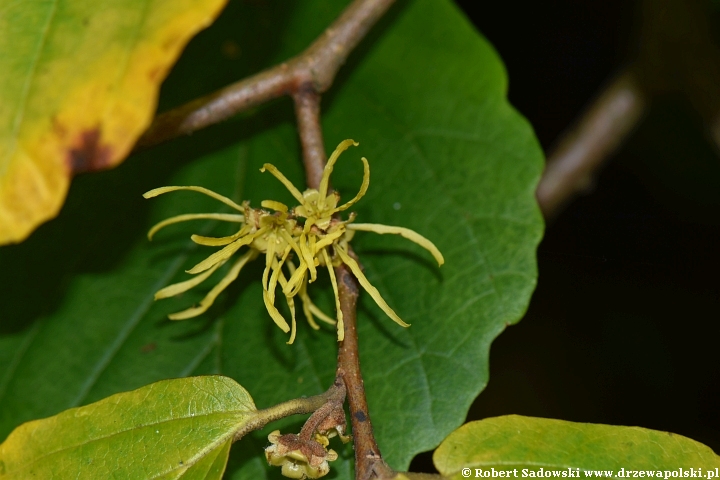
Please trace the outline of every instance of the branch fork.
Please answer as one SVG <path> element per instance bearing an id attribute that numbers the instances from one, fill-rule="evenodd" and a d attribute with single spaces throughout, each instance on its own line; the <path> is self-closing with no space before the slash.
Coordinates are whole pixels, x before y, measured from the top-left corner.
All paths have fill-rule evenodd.
<path id="1" fill-rule="evenodd" d="M 294 102 L 308 189 L 319 187 L 327 158 L 325 152 L 320 115 L 321 94 L 330 88 L 338 71 L 351 52 L 392 5 L 395 0 L 354 0 L 334 23 L 301 54 L 285 62 L 157 116 L 149 128 L 136 144 L 136 150 L 151 146 L 182 135 L 186 135 L 229 118 L 243 111 L 284 95 L 289 95 Z M 237 433 L 234 439 L 239 439 L 248 431 L 262 427 L 270 421 L 292 414 L 314 412 L 299 434 L 280 435 L 278 431 L 270 435 L 271 445 L 268 461 L 297 453 L 308 460 L 311 473 L 322 468 L 331 455 L 324 444 L 333 429 L 342 438 L 344 434 L 345 414 L 342 406 L 347 395 L 351 415 L 355 449 L 356 479 L 393 478 L 397 475 L 384 461 L 373 434 L 359 363 L 356 323 L 356 303 L 359 291 L 357 279 L 344 264 L 335 268 L 339 286 L 339 303 L 345 320 L 344 339 L 339 346 L 336 383 L 325 394 L 307 399 L 297 399 L 267 409 L 249 428 Z M 310 474 L 291 465 L 287 470 L 297 478 Z M 347 254 L 356 258 L 351 250 Z"/>

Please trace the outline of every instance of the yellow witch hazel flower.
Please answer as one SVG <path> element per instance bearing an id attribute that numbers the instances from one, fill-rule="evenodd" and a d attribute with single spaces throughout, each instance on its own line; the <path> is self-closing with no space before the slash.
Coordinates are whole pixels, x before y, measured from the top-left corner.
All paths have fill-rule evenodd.
<path id="1" fill-rule="evenodd" d="M 339 302 L 338 287 L 333 267 L 342 264 L 347 265 L 363 287 L 387 315 L 400 325 L 407 326 L 368 281 L 357 262 L 349 255 L 348 244 L 356 231 L 369 231 L 381 234 L 397 234 L 418 244 L 430 252 L 441 266 L 444 262 L 443 256 L 431 241 L 409 229 L 387 225 L 354 223 L 355 214 L 351 213 L 345 221 L 340 218 L 339 213 L 348 209 L 364 196 L 369 185 L 369 163 L 363 157 L 364 172 L 362 184 L 356 197 L 338 207 L 340 197 L 337 192 L 329 192 L 329 179 L 339 155 L 352 145 L 358 146 L 352 139 L 341 142 L 328 160 L 318 189 L 308 189 L 301 193 L 274 165 L 266 163 L 260 172 L 269 172 L 279 180 L 300 204 L 291 209 L 276 200 L 261 201 L 261 208 L 251 208 L 247 201 L 239 205 L 228 198 L 205 188 L 196 186 L 173 186 L 157 188 L 144 194 L 145 199 L 173 191 L 188 190 L 202 193 L 218 200 L 238 212 L 233 214 L 217 213 L 184 214 L 169 218 L 155 225 L 147 234 L 150 240 L 158 230 L 172 224 L 189 220 L 206 219 L 237 223 L 240 227 L 235 234 L 224 237 L 191 236 L 192 241 L 202 246 L 223 247 L 187 271 L 194 278 L 163 288 L 155 294 L 155 299 L 171 297 L 187 291 L 203 282 L 245 247 L 245 252 L 237 256 L 226 274 L 198 305 L 170 315 L 169 319 L 180 320 L 195 317 L 206 311 L 222 291 L 237 278 L 242 268 L 261 254 L 265 255 L 265 269 L 262 276 L 263 300 L 272 320 L 285 332 L 292 332 L 288 344 L 293 343 L 296 334 L 295 297 L 300 297 L 304 314 L 312 328 L 319 329 L 314 317 L 337 326 L 338 342 L 344 339 L 343 317 Z M 327 269 L 334 292 L 336 303 L 336 320 L 325 314 L 311 300 L 307 290 L 308 284 L 316 280 L 319 268 Z M 278 283 L 291 313 L 290 325 L 276 308 L 275 300 Z"/>

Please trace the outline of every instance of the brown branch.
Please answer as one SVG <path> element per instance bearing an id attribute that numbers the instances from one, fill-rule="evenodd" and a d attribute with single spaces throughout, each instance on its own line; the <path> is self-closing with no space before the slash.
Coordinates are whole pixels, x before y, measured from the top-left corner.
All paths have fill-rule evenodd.
<path id="1" fill-rule="evenodd" d="M 356 480 L 366 480 L 372 478 L 394 478 L 395 472 L 383 461 L 373 433 L 360 366 L 358 340 L 356 328 L 356 305 L 359 292 L 359 286 L 356 279 L 344 264 L 335 268 L 335 274 L 337 279 L 339 300 L 344 322 L 344 338 L 339 347 L 337 365 L 337 376 L 344 380 L 349 407 L 355 451 L 355 462 Z M 294 96 L 307 182 L 309 188 L 318 188 L 320 183 L 326 161 L 319 118 L 319 94 L 311 91 L 303 91 Z M 349 254 L 355 257 L 351 249 Z"/>
<path id="2" fill-rule="evenodd" d="M 363 380 L 360 368 L 358 342 L 356 327 L 356 304 L 359 293 L 359 286 L 355 277 L 344 264 L 335 268 L 339 292 L 340 304 L 343 315 L 344 325 L 344 339 L 340 344 L 338 355 L 338 374 L 342 375 L 346 386 L 355 447 L 355 458 L 356 480 L 365 480 L 373 478 L 392 478 L 396 474 L 383 460 L 374 436 L 366 399 Z"/>
<path id="3" fill-rule="evenodd" d="M 316 73 L 330 72 L 332 76 L 320 75 L 311 82 L 303 83 L 293 94 L 308 188 L 319 188 L 326 161 L 320 116 L 320 94 L 329 87 L 336 72 L 348 52 L 344 49 L 354 47 L 361 37 L 350 35 L 347 25 L 354 25 L 353 29 L 362 29 L 363 36 L 372 24 L 387 10 L 393 0 L 384 0 L 369 2 L 355 1 L 333 26 L 326 31 L 326 37 L 317 41 L 306 53 L 309 59 L 325 59 L 325 63 L 315 63 Z M 343 314 L 345 339 L 339 346 L 337 369 L 338 378 L 342 378 L 345 383 L 350 412 L 355 453 L 355 479 L 364 480 L 372 478 L 390 478 L 396 475 L 383 461 L 373 433 L 360 369 L 356 325 L 356 304 L 359 292 L 357 281 L 344 264 L 335 268 L 341 309 Z M 371 8 L 375 11 L 373 16 L 362 13 L 365 8 Z M 339 39 L 335 47 L 324 39 Z M 344 29 L 335 30 L 335 26 L 345 25 Z M 342 55 L 342 61 L 338 60 L 335 54 Z"/>
<path id="4" fill-rule="evenodd" d="M 240 112 L 286 94 L 294 95 L 308 88 L 317 93 L 323 93 L 331 86 L 337 72 L 344 63 L 348 55 L 394 2 L 394 0 L 355 0 L 341 15 L 306 51 L 286 62 L 157 116 L 136 145 L 136 149 L 148 147 L 179 136 L 188 134 L 227 119 Z"/>
<path id="5" fill-rule="evenodd" d="M 338 294 L 344 322 L 344 338 L 339 347 L 337 365 L 337 377 L 342 378 L 345 384 L 350 413 L 355 454 L 355 475 L 357 480 L 366 480 L 372 478 L 393 478 L 396 474 L 383 460 L 376 442 L 372 428 L 359 361 L 359 351 L 356 327 L 356 305 L 359 292 L 359 287 L 356 278 L 343 263 L 334 269 L 338 285 Z M 319 94 L 312 91 L 302 91 L 294 96 L 307 182 L 309 188 L 318 188 L 326 161 L 319 118 Z M 351 249 L 350 255 L 355 256 Z"/>
<path id="6" fill-rule="evenodd" d="M 355 475 L 357 480 L 365 480 L 373 478 L 393 478 L 396 474 L 383 460 L 373 433 L 359 361 L 359 351 L 356 324 L 357 317 L 356 306 L 359 293 L 359 283 L 345 264 L 334 268 L 338 286 L 338 293 L 344 324 L 344 338 L 339 347 L 337 365 L 337 377 L 342 378 L 345 384 L 350 413 L 355 454 Z M 303 158 L 309 188 L 318 188 L 326 160 L 325 153 L 322 147 L 322 133 L 319 123 L 319 95 L 296 95 L 296 112 L 298 119 L 298 127 L 303 148 Z M 348 254 L 355 256 L 351 249 Z"/>
<path id="7" fill-rule="evenodd" d="M 547 168 L 537 192 L 541 207 L 547 218 L 553 216 L 566 201 L 589 184 L 592 175 L 599 169 L 638 122 L 650 99 L 671 94 L 681 94 L 703 118 L 711 139 L 720 150 L 720 90 L 716 87 L 720 82 L 720 51 L 713 34 L 710 5 L 702 0 L 690 0 L 679 2 L 672 0 L 644 0 L 642 4 L 637 58 L 632 63 L 632 73 L 621 74 L 596 101 L 550 156 Z"/>
<path id="8" fill-rule="evenodd" d="M 226 119 L 242 111 L 286 94 L 293 96 L 306 173 L 308 188 L 318 188 L 326 161 L 320 118 L 320 95 L 330 87 L 338 70 L 352 50 L 395 0 L 355 0 L 329 28 L 303 53 L 286 62 L 158 116 L 137 144 L 136 148 L 147 147 L 184 134 L 188 134 Z M 356 326 L 356 304 L 358 293 L 358 284 L 351 272 L 344 265 L 336 267 L 341 307 L 345 321 L 345 339 L 339 346 L 337 373 L 344 380 L 351 415 L 356 459 L 356 478 L 364 480 L 371 478 L 392 478 L 396 474 L 382 459 L 373 434 L 359 364 Z M 326 412 L 318 409 L 330 410 L 328 396 L 324 394 L 300 405 L 292 404 L 280 413 L 285 415 L 287 408 L 305 410 L 314 405 L 316 413 L 306 431 L 315 431 L 311 428 Z"/>
<path id="9" fill-rule="evenodd" d="M 547 165 L 537 190 L 537 199 L 546 218 L 552 217 L 564 203 L 589 186 L 593 175 L 617 148 L 638 123 L 646 107 L 645 96 L 631 72 L 625 72 L 616 78 L 582 116 L 578 124 L 562 137 L 557 147 L 548 157 Z"/>
<path id="10" fill-rule="evenodd" d="M 309 188 L 318 188 L 320 183 L 327 158 L 325 152 L 323 140 L 322 129 L 320 122 L 320 95 L 312 89 L 308 88 L 298 91 L 293 97 L 295 104 L 295 111 L 298 123 L 298 130 L 301 143 L 306 174 L 306 182 Z"/>

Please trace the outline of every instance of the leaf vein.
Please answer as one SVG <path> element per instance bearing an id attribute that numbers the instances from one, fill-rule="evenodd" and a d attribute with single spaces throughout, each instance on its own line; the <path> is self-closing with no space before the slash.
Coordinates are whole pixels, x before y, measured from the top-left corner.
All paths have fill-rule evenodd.
<path id="1" fill-rule="evenodd" d="M 105 355 L 101 357 L 86 380 L 81 387 L 76 397 L 70 404 L 71 407 L 78 406 L 85 400 L 91 389 L 96 383 L 101 375 L 105 370 L 151 307 L 154 301 L 154 293 L 165 284 L 180 270 L 183 263 L 186 259 L 186 255 L 182 255 L 170 264 L 166 270 L 155 283 L 149 293 L 125 323 L 113 342 L 106 351 Z"/>
<path id="2" fill-rule="evenodd" d="M 20 363 L 40 329 L 40 322 L 36 320 L 35 324 L 27 334 L 26 338 L 24 339 L 10 364 L 7 371 L 0 384 L 0 400 L 1 402 L 7 392 L 7 388 Z"/>

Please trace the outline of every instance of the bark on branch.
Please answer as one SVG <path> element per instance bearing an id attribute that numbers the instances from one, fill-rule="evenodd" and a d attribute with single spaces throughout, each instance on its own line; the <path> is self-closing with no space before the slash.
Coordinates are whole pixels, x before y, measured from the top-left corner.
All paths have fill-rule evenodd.
<path id="1" fill-rule="evenodd" d="M 355 463 L 356 479 L 363 480 L 374 478 L 393 478 L 396 472 L 389 468 L 382 458 L 373 433 L 360 366 L 358 340 L 356 326 L 356 305 L 359 294 L 359 286 L 352 272 L 343 264 L 334 269 L 338 284 L 338 293 L 344 321 L 344 340 L 340 343 L 337 362 L 337 378 L 341 378 L 345 382 L 347 398 L 349 406 L 355 451 Z M 294 97 L 307 181 L 309 188 L 318 188 L 326 161 L 319 118 L 319 94 L 311 90 L 297 92 Z"/>
<path id="2" fill-rule="evenodd" d="M 284 95 L 290 95 L 294 101 L 308 188 L 318 188 L 326 161 L 320 116 L 321 94 L 330 88 L 339 69 L 352 51 L 372 27 L 393 4 L 395 0 L 355 0 L 325 32 L 304 52 L 286 62 L 157 116 L 149 128 L 137 143 L 136 149 L 148 147 L 179 136 L 191 133 L 224 120 L 242 111 Z M 336 268 L 341 308 L 344 318 L 345 338 L 339 347 L 337 366 L 338 378 L 344 382 L 352 421 L 352 432 L 354 441 L 356 480 L 395 478 L 396 474 L 383 460 L 373 434 L 359 362 L 356 323 L 356 304 L 359 292 L 357 281 L 351 272 L 343 265 Z M 293 413 L 307 412 L 328 404 L 329 398 L 337 394 L 336 386 L 324 394 L 308 399 L 296 400 L 276 407 L 271 413 L 283 416 Z"/>
<path id="3" fill-rule="evenodd" d="M 550 218 L 569 200 L 591 184 L 593 174 L 599 169 L 639 122 L 646 107 L 645 97 L 632 73 L 626 72 L 617 76 L 584 113 L 579 122 L 563 135 L 555 150 L 549 155 L 546 168 L 537 190 L 538 201 L 545 217 Z"/>
<path id="4" fill-rule="evenodd" d="M 149 128 L 137 143 L 136 149 L 145 148 L 182 135 L 186 135 L 229 118 L 238 113 L 284 95 L 294 95 L 308 89 L 318 94 L 326 91 L 332 84 L 337 72 L 346 60 L 349 54 L 395 1 L 393 0 L 355 0 L 323 34 L 301 54 L 281 64 L 157 116 Z"/>
<path id="5" fill-rule="evenodd" d="M 720 70 L 720 48 L 716 42 L 711 19 L 710 4 L 702 0 L 644 0 L 641 4 L 640 28 L 637 58 L 633 60 L 629 71 L 616 77 L 578 121 L 561 140 L 558 146 L 548 157 L 548 165 L 537 191 L 538 201 L 547 219 L 554 216 L 565 203 L 589 185 L 591 178 L 601 167 L 633 129 L 653 98 L 674 94 L 682 95 L 703 119 L 710 138 L 720 150 Z"/>
<path id="6" fill-rule="evenodd" d="M 355 453 L 356 479 L 363 480 L 374 478 L 394 478 L 395 472 L 384 462 L 374 436 L 368 408 L 360 366 L 357 330 L 356 325 L 356 305 L 359 294 L 359 285 L 351 271 L 343 264 L 335 269 L 344 324 L 345 337 L 341 343 L 338 354 L 338 373 L 345 380 L 353 433 L 355 437 Z"/>

